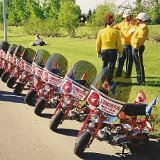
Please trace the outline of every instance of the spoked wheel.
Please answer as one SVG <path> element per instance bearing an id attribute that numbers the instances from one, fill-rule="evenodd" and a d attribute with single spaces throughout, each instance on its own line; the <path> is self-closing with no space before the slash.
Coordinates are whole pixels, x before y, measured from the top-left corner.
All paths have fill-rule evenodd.
<path id="1" fill-rule="evenodd" d="M 15 87 L 13 92 L 15 93 L 13 94 L 20 95 L 23 89 L 24 85 L 21 83 L 17 83 L 17 85 Z"/>
<path id="2" fill-rule="evenodd" d="M 57 128 L 61 122 L 64 116 L 64 113 L 61 111 L 57 111 L 55 115 L 53 117 L 50 124 L 50 129 L 55 132 L 57 129 Z"/>
<path id="3" fill-rule="evenodd" d="M 7 85 L 10 89 L 11 88 L 15 85 L 16 81 L 16 78 L 14 77 L 10 77 L 7 81 Z"/>
<path id="4" fill-rule="evenodd" d="M 0 78 L 2 76 L 4 69 L 2 68 L 0 68 Z"/>
<path id="5" fill-rule="evenodd" d="M 29 105 L 31 106 L 35 105 L 35 101 L 36 91 L 32 90 L 30 90 L 26 95 L 24 99 L 24 102 Z"/>
<path id="6" fill-rule="evenodd" d="M 40 116 L 42 112 L 45 108 L 46 103 L 45 99 L 40 99 L 37 103 L 35 107 L 34 112 L 36 115 Z"/>
<path id="7" fill-rule="evenodd" d="M 74 148 L 74 152 L 77 156 L 81 157 L 83 155 L 84 151 L 87 147 L 87 146 L 89 143 L 91 136 L 92 135 L 88 132 L 83 132 L 78 139 L 76 143 Z"/>
<path id="8" fill-rule="evenodd" d="M 1 76 L 2 81 L 6 83 L 10 76 L 10 73 L 9 72 L 5 72 L 2 74 L 2 78 Z"/>

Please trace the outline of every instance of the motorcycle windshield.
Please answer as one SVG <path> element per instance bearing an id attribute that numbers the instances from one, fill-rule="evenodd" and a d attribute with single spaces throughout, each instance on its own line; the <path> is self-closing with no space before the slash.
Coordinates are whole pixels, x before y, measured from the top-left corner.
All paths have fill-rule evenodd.
<path id="1" fill-rule="evenodd" d="M 8 50 L 10 45 L 8 42 L 4 41 L 0 43 L 0 49 L 1 49 L 5 52 L 7 53 Z"/>
<path id="2" fill-rule="evenodd" d="M 25 49 L 23 46 L 19 45 L 18 45 L 15 50 L 14 55 L 19 58 L 22 57 L 23 53 Z"/>
<path id="3" fill-rule="evenodd" d="M 11 44 L 7 52 L 7 54 L 13 55 L 16 49 L 17 45 L 15 44 Z"/>
<path id="4" fill-rule="evenodd" d="M 39 66 L 43 68 L 45 66 L 50 55 L 49 52 L 43 49 L 39 49 L 36 53 L 34 60 L 35 63 Z"/>
<path id="5" fill-rule="evenodd" d="M 33 61 L 36 53 L 33 49 L 29 48 L 26 48 L 23 53 L 22 58 L 23 60 L 31 64 L 32 64 Z"/>
<path id="6" fill-rule="evenodd" d="M 115 77 L 114 75 L 112 80 L 109 85 L 107 80 L 108 78 L 108 68 L 105 68 L 97 75 L 92 84 L 92 89 L 98 91 L 103 97 L 110 98 L 114 100 L 119 101 L 123 103 L 127 103 L 129 99 L 130 94 L 132 85 L 131 84 L 131 78 L 125 78 L 125 72 L 122 73 L 122 77 Z M 115 70 L 116 72 L 116 69 Z M 115 73 L 114 74 L 115 76 Z"/>
<path id="7" fill-rule="evenodd" d="M 89 62 L 84 60 L 81 60 L 79 61 L 73 65 L 69 71 L 68 71 L 66 76 L 76 82 L 88 88 L 90 88 L 91 85 L 93 80 L 97 73 L 97 71 L 95 67 L 92 63 Z"/>
<path id="8" fill-rule="evenodd" d="M 68 68 L 68 63 L 66 58 L 62 55 L 60 54 L 56 53 L 52 55 L 51 55 L 47 61 L 46 65 L 45 66 L 45 67 L 49 72 L 59 75 L 63 77 L 65 76 Z"/>

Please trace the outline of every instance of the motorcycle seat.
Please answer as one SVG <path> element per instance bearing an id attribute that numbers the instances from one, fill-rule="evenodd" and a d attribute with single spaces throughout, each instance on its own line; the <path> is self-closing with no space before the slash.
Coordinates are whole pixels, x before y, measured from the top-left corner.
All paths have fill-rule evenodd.
<path id="1" fill-rule="evenodd" d="M 146 115 L 146 110 L 147 104 L 127 104 L 124 106 L 124 110 L 123 111 L 126 115 L 131 116 Z"/>

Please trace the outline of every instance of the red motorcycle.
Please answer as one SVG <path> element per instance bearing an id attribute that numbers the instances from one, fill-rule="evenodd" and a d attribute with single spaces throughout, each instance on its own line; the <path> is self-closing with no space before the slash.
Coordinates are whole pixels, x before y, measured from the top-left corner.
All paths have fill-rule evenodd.
<path id="1" fill-rule="evenodd" d="M 60 54 L 52 54 L 48 60 L 43 73 L 42 76 L 42 81 L 44 82 L 44 86 L 39 90 L 38 95 L 39 96 L 36 103 L 35 108 L 34 110 L 35 114 L 39 116 L 48 104 L 50 101 L 54 96 L 58 96 L 58 94 L 57 94 L 61 85 L 63 79 L 67 71 L 68 65 L 67 59 L 63 56 Z"/>
<path id="2" fill-rule="evenodd" d="M 112 145 L 122 146 L 123 148 L 122 153 L 122 157 L 124 155 L 124 151 L 126 147 L 131 148 L 137 147 L 147 143 L 149 140 L 148 133 L 152 131 L 153 129 L 152 125 L 149 118 L 151 111 L 146 111 L 151 109 L 150 105 L 142 104 L 126 104 L 127 100 L 129 97 L 131 89 L 131 84 L 129 79 L 123 78 L 118 78 L 113 80 L 111 88 L 107 81 L 107 77 L 108 69 L 106 68 L 102 70 L 102 71 L 95 79 L 92 84 L 90 93 L 87 99 L 88 105 L 91 109 L 83 125 L 78 134 L 75 145 L 74 149 L 74 153 L 79 156 L 82 156 L 86 148 L 90 146 L 95 138 L 101 141 L 105 141 Z M 138 118 L 139 115 L 145 118 Z"/>
<path id="3" fill-rule="evenodd" d="M 60 124 L 67 118 L 73 119 L 75 118 L 76 120 L 77 115 L 81 115 L 83 114 L 79 114 L 82 110 L 82 105 L 79 104 L 85 100 L 89 92 L 89 90 L 91 83 L 96 75 L 97 72 L 95 66 L 92 64 L 90 62 L 81 60 L 74 64 L 73 66 L 68 72 L 65 77 L 61 86 L 61 89 L 63 93 L 62 97 L 59 102 L 53 115 L 53 117 L 50 124 L 50 128 L 52 131 L 56 131 L 59 124 Z"/>
<path id="4" fill-rule="evenodd" d="M 7 85 L 10 89 L 11 88 L 15 85 L 16 81 L 19 77 L 22 71 L 22 68 L 21 70 L 20 66 L 22 62 L 20 61 L 23 61 L 21 58 L 25 49 L 23 46 L 19 45 L 18 45 L 13 55 L 12 62 L 12 66 L 11 68 L 13 69 L 9 70 L 8 71 L 9 77 L 7 81 Z"/>
<path id="5" fill-rule="evenodd" d="M 0 78 L 4 72 L 4 68 L 5 69 L 7 64 L 5 59 L 6 59 L 7 52 L 9 48 L 9 45 L 11 45 L 7 42 L 4 41 L 0 43 Z"/>
<path id="6" fill-rule="evenodd" d="M 33 62 L 34 66 L 34 74 L 32 83 L 30 85 L 30 89 L 28 93 L 26 95 L 24 99 L 24 102 L 28 104 L 29 105 L 34 105 L 35 100 L 37 96 L 37 93 L 41 88 L 44 84 L 41 78 L 44 70 L 44 66 L 45 66 L 48 59 L 50 55 L 49 52 L 43 49 L 39 49 L 37 52 L 34 63 Z"/>
<path id="7" fill-rule="evenodd" d="M 19 64 L 19 66 L 21 69 L 21 73 L 16 81 L 16 84 L 13 92 L 15 93 L 13 94 L 20 95 L 26 84 L 31 81 L 32 75 L 34 72 L 34 64 L 31 63 L 33 62 L 36 55 L 36 53 L 33 49 L 29 48 L 26 48 L 23 53 L 22 58 L 22 59 Z"/>

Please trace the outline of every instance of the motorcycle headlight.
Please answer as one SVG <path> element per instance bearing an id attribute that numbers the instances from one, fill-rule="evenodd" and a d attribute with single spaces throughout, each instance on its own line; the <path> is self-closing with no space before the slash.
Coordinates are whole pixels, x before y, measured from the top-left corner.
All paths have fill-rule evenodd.
<path id="1" fill-rule="evenodd" d="M 93 129 L 94 127 L 95 129 L 95 123 L 90 123 L 89 122 L 88 127 Z"/>
<path id="2" fill-rule="evenodd" d="M 61 107 L 62 105 L 62 108 L 66 108 L 67 107 L 66 103 L 62 103 Z"/>
<path id="3" fill-rule="evenodd" d="M 99 122 L 99 116 L 94 114 L 95 115 L 92 115 L 90 119 L 92 121 L 90 122 L 97 123 Z"/>
<path id="4" fill-rule="evenodd" d="M 48 92 L 51 90 L 50 86 L 48 85 L 45 86 L 45 91 Z"/>
<path id="5" fill-rule="evenodd" d="M 71 99 L 67 97 L 64 99 L 64 103 L 69 104 L 71 103 Z"/>
<path id="6" fill-rule="evenodd" d="M 22 80 L 25 80 L 26 76 L 26 74 L 22 74 Z"/>

